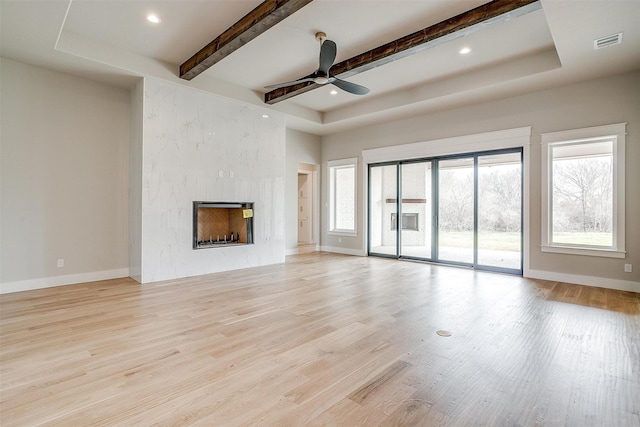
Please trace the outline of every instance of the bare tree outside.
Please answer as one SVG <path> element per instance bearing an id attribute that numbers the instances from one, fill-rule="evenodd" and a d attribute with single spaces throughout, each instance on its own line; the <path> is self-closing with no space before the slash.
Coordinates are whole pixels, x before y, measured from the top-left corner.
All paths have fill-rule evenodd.
<path id="1" fill-rule="evenodd" d="M 553 242 L 589 245 L 612 246 L 613 220 L 613 172 L 612 155 L 602 155 L 582 158 L 561 158 L 553 160 L 553 182 L 552 186 L 553 198 Z"/>
<path id="2" fill-rule="evenodd" d="M 499 166 L 480 168 L 480 178 L 483 184 L 479 186 L 479 199 L 482 205 L 482 214 L 479 218 L 479 226 L 481 230 L 488 230 L 498 232 L 519 232 L 521 227 L 521 175 L 519 165 L 497 165 Z"/>
<path id="3" fill-rule="evenodd" d="M 440 179 L 442 183 L 446 183 L 439 195 L 439 222 L 441 230 L 450 231 L 473 231 L 473 220 L 474 187 L 473 178 L 472 169 L 445 169 L 440 172 Z"/>
<path id="4" fill-rule="evenodd" d="M 450 261 L 472 263 L 474 258 L 474 176 L 473 157 L 443 160 L 439 162 L 439 173 L 438 250 L 439 258 Z"/>

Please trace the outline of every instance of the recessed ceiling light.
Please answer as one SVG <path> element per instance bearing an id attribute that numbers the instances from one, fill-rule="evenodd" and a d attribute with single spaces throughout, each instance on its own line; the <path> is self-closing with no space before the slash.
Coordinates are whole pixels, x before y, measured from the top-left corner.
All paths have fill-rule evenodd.
<path id="1" fill-rule="evenodd" d="M 466 47 L 462 48 L 459 52 L 459 53 L 464 55 L 470 53 L 471 51 L 472 50 L 468 47 Z"/>
<path id="2" fill-rule="evenodd" d="M 157 15 L 153 14 L 149 14 L 147 17 L 147 19 L 148 21 L 156 24 L 161 22 L 161 21 Z"/>
<path id="3" fill-rule="evenodd" d="M 332 95 L 337 95 L 338 92 L 335 90 L 331 90 L 330 93 Z"/>
<path id="4" fill-rule="evenodd" d="M 269 115 L 268 114 L 264 114 L 263 113 L 262 118 L 269 118 Z"/>

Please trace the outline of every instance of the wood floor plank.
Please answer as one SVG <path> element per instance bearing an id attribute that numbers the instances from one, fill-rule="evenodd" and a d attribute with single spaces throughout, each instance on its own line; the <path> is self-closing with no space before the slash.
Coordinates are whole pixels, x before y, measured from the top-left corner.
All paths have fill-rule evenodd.
<path id="1" fill-rule="evenodd" d="M 521 425 L 640 426 L 640 294 L 411 262 L 313 252 L 287 257 L 287 263 L 143 285 L 126 278 L 0 295 L 0 426 L 72 425 L 377 426 Z M 450 337 L 436 334 L 437 330 L 449 331 Z"/>

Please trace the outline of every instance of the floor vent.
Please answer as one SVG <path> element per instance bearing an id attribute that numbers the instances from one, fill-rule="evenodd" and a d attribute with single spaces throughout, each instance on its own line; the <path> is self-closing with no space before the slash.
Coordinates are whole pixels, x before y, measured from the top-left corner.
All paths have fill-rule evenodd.
<path id="1" fill-rule="evenodd" d="M 594 40 L 594 50 L 600 49 L 614 45 L 622 43 L 622 33 L 617 33 Z"/>

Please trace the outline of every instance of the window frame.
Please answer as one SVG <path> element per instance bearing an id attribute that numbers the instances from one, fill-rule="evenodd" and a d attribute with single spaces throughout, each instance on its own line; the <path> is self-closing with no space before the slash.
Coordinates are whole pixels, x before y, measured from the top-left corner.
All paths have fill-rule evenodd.
<path id="1" fill-rule="evenodd" d="M 541 134 L 542 162 L 541 176 L 542 180 L 541 193 L 542 204 L 541 221 L 541 248 L 543 252 L 617 258 L 625 258 L 625 148 L 626 122 L 608 125 L 546 133 Z M 551 186 L 553 182 L 552 177 L 552 148 L 571 144 L 592 143 L 606 138 L 612 140 L 613 150 L 612 160 L 613 164 L 612 221 L 612 248 L 602 247 L 552 243 L 553 222 L 552 213 L 553 206 Z"/>
<path id="2" fill-rule="evenodd" d="M 327 161 L 328 170 L 329 190 L 328 199 L 329 197 L 329 225 L 328 234 L 342 236 L 357 237 L 358 222 L 357 221 L 357 204 L 358 162 L 358 158 L 349 158 L 345 159 Z M 354 178 L 353 193 L 354 197 L 353 204 L 353 219 L 354 229 L 339 229 L 335 227 L 336 219 L 336 208 L 337 208 L 335 187 L 336 183 L 335 172 L 339 169 L 346 169 L 353 168 L 354 174 Z"/>

